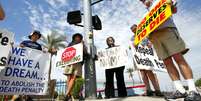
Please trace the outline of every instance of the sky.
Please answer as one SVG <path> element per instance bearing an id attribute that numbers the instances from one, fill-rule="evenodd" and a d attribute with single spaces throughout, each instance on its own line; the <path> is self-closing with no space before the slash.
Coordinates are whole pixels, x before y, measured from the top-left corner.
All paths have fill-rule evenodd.
<path id="1" fill-rule="evenodd" d="M 0 28 L 4 28 L 16 34 L 15 35 L 15 44 L 19 44 L 21 41 L 26 40 L 28 35 L 34 30 L 40 30 L 43 35 L 47 35 L 51 30 L 55 30 L 59 33 L 67 36 L 67 41 L 70 42 L 72 34 L 78 32 L 84 34 L 84 28 L 80 27 L 69 25 L 66 20 L 67 16 L 67 12 L 77 10 L 83 11 L 82 4 L 82 0 L 0 0 L 0 2 L 4 9 L 6 14 L 6 19 L 0 22 Z M 112 36 L 116 39 L 116 44 L 123 46 L 128 47 L 130 38 L 133 34 L 130 30 L 130 26 L 135 23 L 138 23 L 146 11 L 144 5 L 137 0 L 104 0 L 97 4 L 92 7 L 93 15 L 98 15 L 102 21 L 102 25 L 103 29 L 100 31 L 94 31 L 94 41 L 97 49 L 105 48 L 106 46 L 105 40 L 108 36 Z M 201 46 L 200 42 L 201 36 L 201 19 L 201 0 L 178 0 L 178 11 L 173 17 L 179 31 L 187 46 L 190 50 L 185 56 L 185 57 L 192 69 L 196 80 L 201 77 L 201 63 L 200 65 L 201 57 Z M 56 79 L 62 79 L 58 77 L 63 77 L 61 73 L 62 71 L 61 69 L 53 68 L 52 77 Z M 167 79 L 170 84 L 170 80 L 166 73 L 157 73 L 160 83 Z M 104 70 L 96 68 L 97 72 L 97 80 L 104 81 Z M 127 74 L 125 74 L 125 79 L 130 80 Z M 138 76 L 135 76 L 135 79 L 139 81 Z"/>

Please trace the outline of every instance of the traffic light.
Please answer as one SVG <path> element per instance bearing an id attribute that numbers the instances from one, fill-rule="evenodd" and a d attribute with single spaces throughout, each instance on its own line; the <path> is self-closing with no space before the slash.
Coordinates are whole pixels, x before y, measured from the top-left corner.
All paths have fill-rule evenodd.
<path id="1" fill-rule="evenodd" d="M 74 11 L 68 12 L 67 18 L 67 22 L 70 24 L 74 24 L 81 23 L 82 19 L 81 18 L 81 14 L 80 10 L 76 10 L 78 11 Z"/>
<path id="2" fill-rule="evenodd" d="M 81 10 L 76 10 L 78 11 L 74 11 L 68 12 L 67 17 L 67 22 L 70 24 L 72 24 L 83 27 L 83 25 L 82 25 L 77 24 L 82 22 L 82 21 L 81 17 L 82 19 L 81 15 L 83 14 L 79 11 Z M 102 24 L 100 18 L 96 15 L 94 16 L 92 16 L 92 23 L 93 29 L 97 30 L 101 30 L 102 28 Z"/>
<path id="3" fill-rule="evenodd" d="M 102 24 L 100 18 L 96 15 L 92 17 L 92 24 L 95 30 L 101 30 L 102 28 Z"/>

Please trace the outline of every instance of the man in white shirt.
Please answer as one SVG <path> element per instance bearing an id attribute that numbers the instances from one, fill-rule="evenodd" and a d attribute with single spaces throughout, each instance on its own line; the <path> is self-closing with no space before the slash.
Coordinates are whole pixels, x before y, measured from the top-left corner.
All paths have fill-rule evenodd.
<path id="1" fill-rule="evenodd" d="M 167 20 L 154 31 L 153 32 L 153 33 L 149 35 L 149 40 L 151 41 L 155 48 L 158 56 L 163 60 L 166 66 L 168 72 L 173 82 L 176 89 L 176 92 L 168 96 L 165 96 L 165 99 L 170 99 L 185 98 L 184 101 L 201 101 L 201 97 L 196 88 L 194 83 L 192 71 L 190 67 L 186 61 L 183 56 L 189 49 L 185 47 L 185 44 L 182 38 L 181 38 L 171 16 L 168 20 Z M 147 8 L 149 10 L 161 0 L 140 0 Z M 179 72 L 181 72 L 182 75 L 187 82 L 188 83 L 189 93 L 187 94 L 180 80 Z M 168 3 L 172 5 L 172 12 L 175 13 L 177 12 L 176 4 L 177 4 L 176 0 L 167 0 L 166 3 Z M 179 71 L 177 70 L 176 65 L 178 65 L 179 69 Z M 175 60 L 176 66 L 173 61 L 173 60 Z"/>

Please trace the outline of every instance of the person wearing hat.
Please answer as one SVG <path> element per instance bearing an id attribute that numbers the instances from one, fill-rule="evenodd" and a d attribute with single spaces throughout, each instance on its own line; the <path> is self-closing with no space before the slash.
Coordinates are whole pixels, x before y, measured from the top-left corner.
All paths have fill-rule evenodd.
<path id="1" fill-rule="evenodd" d="M 66 95 L 64 99 L 64 101 L 68 101 L 73 99 L 73 96 L 71 95 L 72 91 L 76 78 L 78 78 L 82 77 L 82 67 L 84 62 L 78 62 L 80 63 L 76 63 L 65 67 L 64 74 L 65 75 L 67 76 L 67 86 L 66 84 L 67 88 L 66 86 L 67 90 Z M 80 33 L 76 33 L 72 36 L 72 40 L 69 44 L 68 47 L 81 43 L 83 44 L 83 50 L 84 60 L 86 55 L 87 55 L 87 51 L 86 47 L 83 42 L 83 37 Z"/>
<path id="2" fill-rule="evenodd" d="M 142 79 L 145 85 L 146 89 L 146 94 L 144 95 L 148 96 L 152 96 L 154 92 L 156 96 L 163 96 L 163 95 L 160 90 L 160 87 L 158 82 L 157 75 L 151 70 L 140 69 L 140 74 L 141 72 Z M 146 40 L 142 40 L 144 41 L 140 43 L 142 46 L 146 46 L 145 45 L 149 47 L 150 49 L 152 46 L 151 42 L 147 39 L 144 39 Z M 137 28 L 137 26 L 135 23 L 134 26 L 133 24 L 131 28 L 130 28 L 133 33 L 135 33 Z M 150 85 L 149 80 L 150 80 L 155 90 L 155 92 L 152 91 Z M 136 50 L 138 47 L 139 46 L 135 46 Z M 132 41 L 133 44 L 134 39 L 130 40 Z M 134 36 L 135 36 L 134 34 L 133 37 L 131 38 L 135 38 Z M 146 44 L 147 43 L 149 44 Z"/>
<path id="3" fill-rule="evenodd" d="M 28 36 L 29 40 L 22 41 L 20 44 L 20 47 L 28 47 L 34 49 L 41 50 L 42 52 L 42 46 L 38 43 L 37 42 L 38 39 L 40 39 L 41 35 L 42 34 L 38 31 L 36 30 L 34 31 Z M 13 96 L 11 101 L 22 101 L 24 97 L 25 98 L 29 98 L 30 99 L 25 101 L 32 101 L 31 98 L 32 100 L 31 96 L 27 95 L 28 96 L 17 95 L 15 95 Z"/>
<path id="4" fill-rule="evenodd" d="M 156 51 L 156 52 L 160 59 L 162 59 L 164 63 L 169 75 L 171 78 L 176 89 L 176 91 L 170 95 L 164 97 L 168 100 L 171 99 L 185 98 L 184 99 L 184 101 L 201 101 L 201 97 L 195 86 L 195 82 L 194 82 L 192 70 L 188 63 L 186 61 L 183 55 L 190 49 L 186 48 L 185 43 L 181 37 L 176 26 L 172 17 L 170 17 L 161 25 L 150 34 L 148 38 L 152 43 Z M 148 11 L 154 7 L 161 0 L 140 0 L 146 7 L 148 10 Z M 177 13 L 177 8 L 176 4 L 177 4 L 176 0 L 167 0 L 166 3 L 171 5 L 173 15 L 175 13 Z M 184 78 L 187 82 L 188 86 L 188 94 L 187 92 L 183 86 L 183 84 L 181 82 L 179 72 L 181 73 Z M 177 70 L 176 66 L 176 64 L 179 68 Z"/>
<path id="5" fill-rule="evenodd" d="M 41 50 L 42 52 L 42 46 L 38 43 L 36 42 L 40 39 L 41 35 L 40 31 L 34 30 L 36 31 L 34 31 L 27 37 L 31 40 L 26 40 L 20 43 L 20 46 L 23 47 L 28 47 L 34 49 Z"/>

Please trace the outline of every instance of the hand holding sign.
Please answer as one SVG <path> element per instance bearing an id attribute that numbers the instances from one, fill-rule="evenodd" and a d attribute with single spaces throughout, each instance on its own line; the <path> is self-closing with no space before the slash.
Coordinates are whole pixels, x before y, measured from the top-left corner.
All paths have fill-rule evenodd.
<path id="1" fill-rule="evenodd" d="M 166 4 L 170 4 L 171 5 L 172 4 L 172 0 L 166 0 Z"/>
<path id="2" fill-rule="evenodd" d="M 170 5 L 165 2 L 170 2 L 167 0 L 159 0 L 159 1 L 146 15 L 141 21 L 138 25 L 137 30 L 135 34 L 135 39 L 134 41 L 136 46 L 138 44 L 144 39 L 152 32 L 156 29 L 162 24 L 170 17 L 171 17 L 172 14 L 171 9 L 171 5 Z"/>

